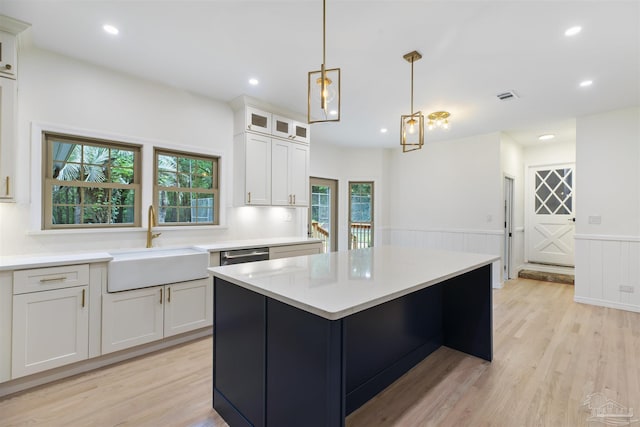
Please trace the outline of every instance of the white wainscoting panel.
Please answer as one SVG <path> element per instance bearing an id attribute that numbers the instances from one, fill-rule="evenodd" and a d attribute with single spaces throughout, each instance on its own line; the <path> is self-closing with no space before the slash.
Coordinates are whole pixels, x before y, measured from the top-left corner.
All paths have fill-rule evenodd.
<path id="1" fill-rule="evenodd" d="M 631 311 L 640 312 L 640 237 L 630 236 L 575 235 L 576 262 L 575 275 L 575 301 L 579 302 Z M 622 292 L 619 286 L 629 286 L 633 288 L 633 292 Z"/>
<path id="2" fill-rule="evenodd" d="M 388 228 L 383 231 L 383 243 L 392 245 L 424 248 L 468 252 L 490 254 L 500 256 L 501 260 L 492 265 L 493 288 L 502 288 L 502 248 L 504 235 L 502 231 L 464 230 L 416 230 Z"/>

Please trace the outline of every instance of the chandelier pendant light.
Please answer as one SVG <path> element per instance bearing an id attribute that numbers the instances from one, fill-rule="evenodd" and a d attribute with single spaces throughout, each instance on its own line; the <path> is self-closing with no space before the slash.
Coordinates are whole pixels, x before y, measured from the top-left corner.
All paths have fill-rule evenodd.
<path id="1" fill-rule="evenodd" d="M 444 130 L 449 130 L 450 127 L 449 122 L 450 113 L 446 111 L 437 111 L 428 115 L 429 120 L 427 124 L 428 131 L 436 128 L 440 128 Z"/>
<path id="2" fill-rule="evenodd" d="M 413 87 L 414 79 L 413 66 L 414 62 L 422 58 L 422 55 L 416 51 L 413 51 L 404 55 L 403 58 L 411 63 L 411 115 L 401 115 L 401 141 L 400 143 L 403 149 L 403 152 L 407 152 L 421 149 L 424 144 L 424 117 L 420 111 L 414 112 L 413 107 Z"/>
<path id="3" fill-rule="evenodd" d="M 320 71 L 312 71 L 308 73 L 308 123 L 327 122 L 335 122 L 340 121 L 340 68 L 326 69 L 326 0 L 323 0 L 323 57 Z"/>

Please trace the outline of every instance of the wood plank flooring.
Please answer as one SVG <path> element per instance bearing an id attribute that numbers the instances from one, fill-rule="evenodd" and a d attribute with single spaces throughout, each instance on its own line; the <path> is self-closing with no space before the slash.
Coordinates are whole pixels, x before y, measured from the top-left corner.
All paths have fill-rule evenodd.
<path id="1" fill-rule="evenodd" d="M 590 393 L 599 392 L 626 407 L 640 408 L 640 314 L 573 303 L 573 286 L 520 279 L 505 283 L 505 288 L 494 291 L 494 362 L 490 363 L 443 347 L 347 418 L 347 427 L 430 426 L 588 426 L 589 411 L 581 404 Z M 212 377 L 211 356 L 211 337 L 0 399 L 0 426 L 227 426 L 211 407 Z"/>

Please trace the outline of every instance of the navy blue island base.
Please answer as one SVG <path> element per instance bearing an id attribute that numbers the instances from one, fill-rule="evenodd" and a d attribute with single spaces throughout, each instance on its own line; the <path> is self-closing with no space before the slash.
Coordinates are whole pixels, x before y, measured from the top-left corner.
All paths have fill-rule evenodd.
<path id="1" fill-rule="evenodd" d="M 329 320 L 215 277 L 214 281 L 213 408 L 232 426 L 280 427 L 295 426 L 344 426 L 346 416 L 377 394 L 442 345 L 491 361 L 492 357 L 492 309 L 491 264 L 484 266 L 387 302 L 336 320 Z"/>

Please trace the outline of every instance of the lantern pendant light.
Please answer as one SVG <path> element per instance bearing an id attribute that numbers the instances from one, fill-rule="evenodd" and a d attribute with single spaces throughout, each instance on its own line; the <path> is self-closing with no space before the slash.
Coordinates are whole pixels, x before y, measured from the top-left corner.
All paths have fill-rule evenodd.
<path id="1" fill-rule="evenodd" d="M 308 73 L 308 123 L 327 122 L 335 122 L 340 121 L 340 68 L 326 69 L 326 0 L 323 0 L 323 59 L 320 71 L 312 71 Z"/>
<path id="2" fill-rule="evenodd" d="M 402 56 L 404 59 L 411 63 L 411 115 L 401 115 L 401 139 L 400 143 L 404 152 L 412 151 L 421 149 L 424 144 L 424 117 L 420 111 L 414 113 L 413 108 L 413 79 L 414 81 L 413 66 L 414 62 L 422 58 L 422 55 L 416 51 L 413 51 Z"/>

